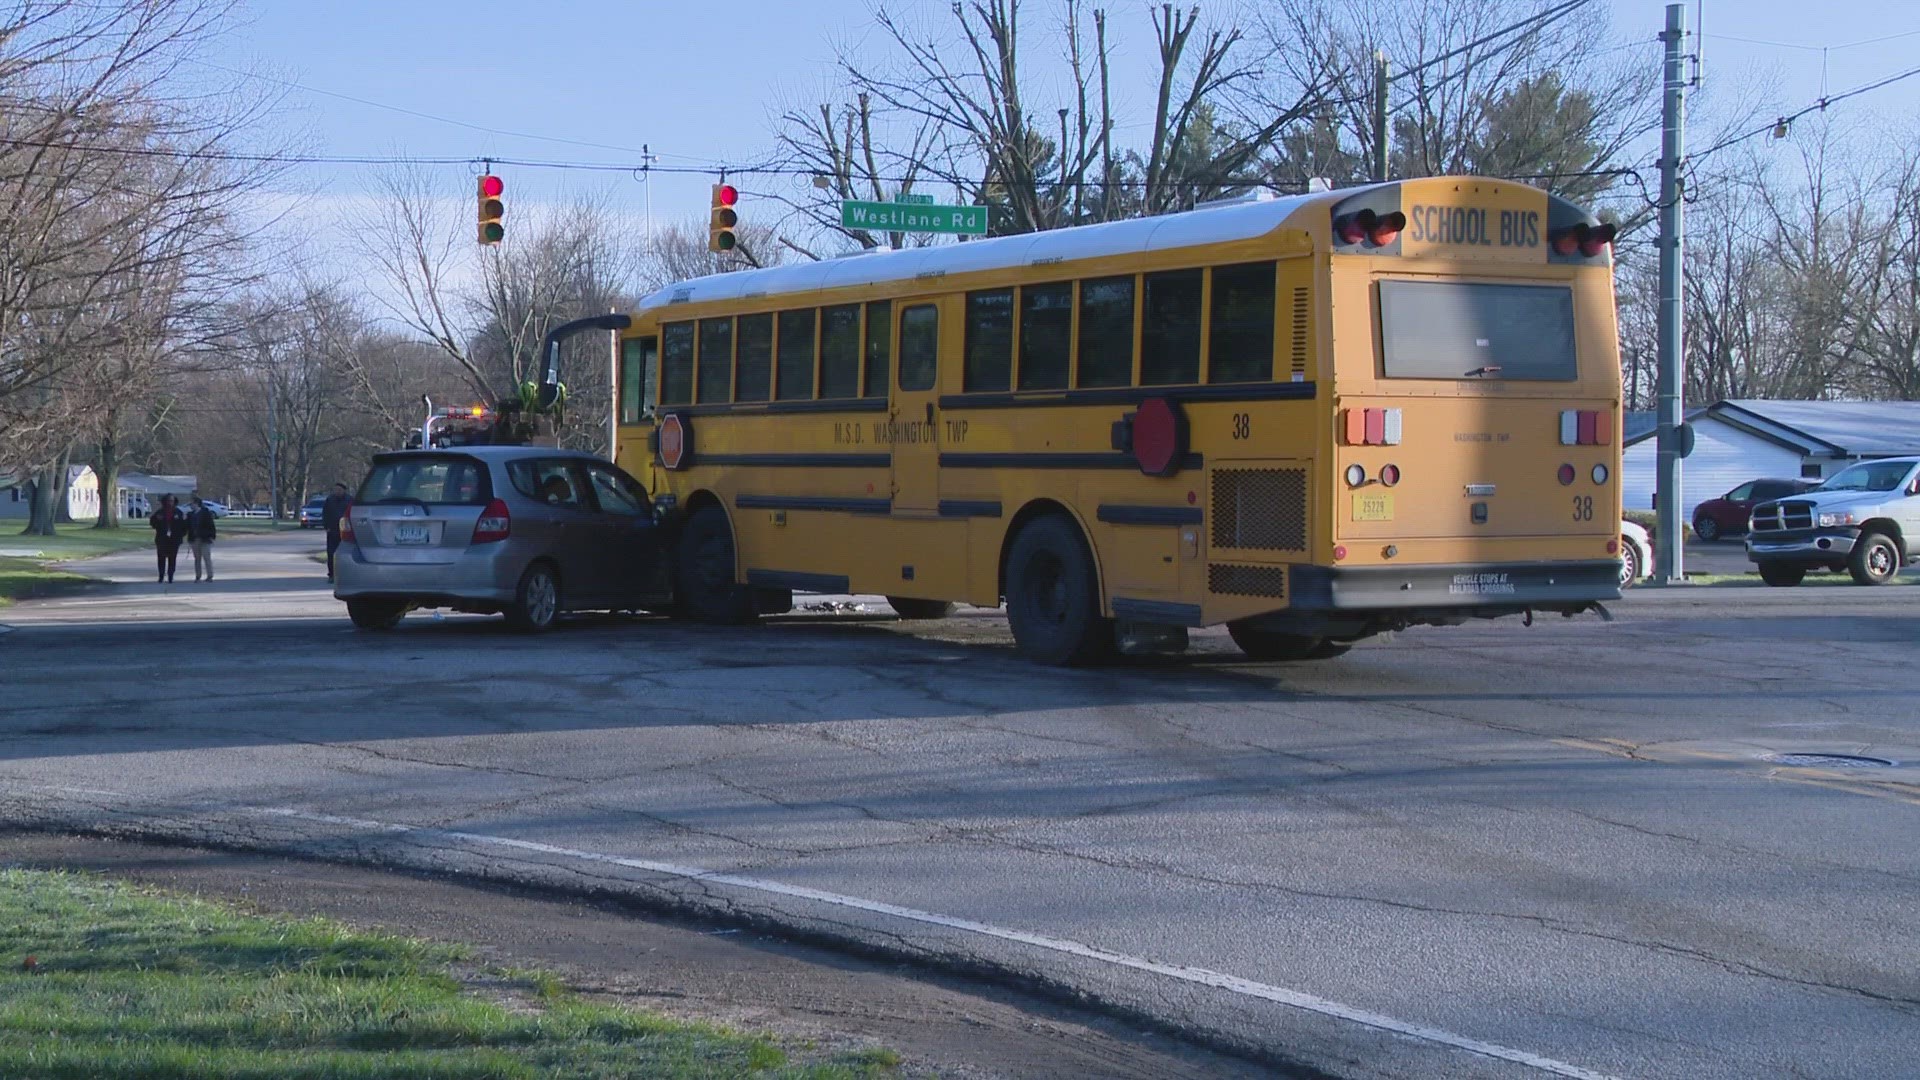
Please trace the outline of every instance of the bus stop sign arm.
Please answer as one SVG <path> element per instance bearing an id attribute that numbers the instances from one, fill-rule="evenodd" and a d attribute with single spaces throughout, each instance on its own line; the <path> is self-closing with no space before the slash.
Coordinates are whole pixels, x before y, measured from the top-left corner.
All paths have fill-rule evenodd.
<path id="1" fill-rule="evenodd" d="M 550 329 L 542 344 L 540 372 L 536 400 L 537 408 L 544 410 L 551 407 L 558 398 L 559 388 L 560 345 L 566 339 L 578 333 L 591 330 L 617 331 L 627 329 L 631 324 L 630 316 L 623 314 L 607 314 L 572 320 Z"/>

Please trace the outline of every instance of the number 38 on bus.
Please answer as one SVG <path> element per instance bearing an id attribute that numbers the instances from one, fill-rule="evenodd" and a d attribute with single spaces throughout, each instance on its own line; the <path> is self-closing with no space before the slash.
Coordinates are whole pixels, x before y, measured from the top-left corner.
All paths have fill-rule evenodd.
<path id="1" fill-rule="evenodd" d="M 724 623 L 790 607 L 792 591 L 883 594 L 907 618 L 941 617 L 957 602 L 1005 608 L 1019 651 L 1043 661 L 1084 664 L 1114 652 L 1185 647 L 1188 629 L 1224 624 L 1244 652 L 1261 659 L 1327 658 L 1380 631 L 1534 612 L 1580 613 L 1619 595 L 1619 378 L 1609 225 L 1552 194 L 1507 180 L 1435 178 L 1215 206 L 1158 217 L 719 275 L 673 285 L 646 298 L 621 336 L 618 456 L 678 525 L 676 587 L 684 611 Z"/>

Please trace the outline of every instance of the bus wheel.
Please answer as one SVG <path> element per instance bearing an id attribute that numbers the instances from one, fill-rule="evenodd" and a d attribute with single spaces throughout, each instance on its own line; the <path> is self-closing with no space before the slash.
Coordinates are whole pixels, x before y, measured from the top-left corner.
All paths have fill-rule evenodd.
<path id="1" fill-rule="evenodd" d="M 734 582 L 735 551 L 729 523 L 723 510 L 710 506 L 694 513 L 681 533 L 678 549 L 677 586 L 680 602 L 689 616 L 700 622 L 731 625 L 752 621 L 755 611 L 751 590 Z"/>
<path id="2" fill-rule="evenodd" d="M 901 618 L 907 620 L 931 620 L 944 619 L 951 614 L 955 606 L 952 602 L 888 596 L 886 600 Z"/>
<path id="3" fill-rule="evenodd" d="M 1284 633 L 1259 628 L 1248 621 L 1228 622 L 1229 633 L 1235 643 L 1251 659 L 1265 661 L 1293 661 L 1313 659 L 1328 659 L 1342 655 L 1350 649 L 1350 644 L 1330 642 L 1316 636 Z"/>
<path id="4" fill-rule="evenodd" d="M 1112 622 L 1101 615 L 1099 592 L 1092 558 L 1075 525 L 1064 516 L 1052 515 L 1036 519 L 1022 528 L 1009 551 L 1006 574 L 1008 620 L 1019 651 L 1027 657 L 1049 663 L 1075 665 L 1092 663 L 1105 657 L 1113 646 Z"/>

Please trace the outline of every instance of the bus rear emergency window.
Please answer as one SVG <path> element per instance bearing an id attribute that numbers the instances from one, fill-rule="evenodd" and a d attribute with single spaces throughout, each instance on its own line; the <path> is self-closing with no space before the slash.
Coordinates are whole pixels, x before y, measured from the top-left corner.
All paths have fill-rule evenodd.
<path id="1" fill-rule="evenodd" d="M 1379 282 L 1383 375 L 1390 378 L 1550 381 L 1574 381 L 1577 377 L 1572 292 L 1569 286 L 1387 280 Z"/>

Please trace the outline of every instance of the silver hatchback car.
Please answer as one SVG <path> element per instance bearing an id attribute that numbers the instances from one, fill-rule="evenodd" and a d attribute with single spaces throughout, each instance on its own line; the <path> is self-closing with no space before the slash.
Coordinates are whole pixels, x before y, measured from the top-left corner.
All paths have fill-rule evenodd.
<path id="1" fill-rule="evenodd" d="M 377 454 L 343 522 L 333 595 L 346 602 L 353 624 L 364 629 L 388 629 L 415 608 L 448 608 L 462 612 L 503 613 L 517 630 L 544 631 L 565 610 L 633 610 L 669 602 L 672 581 L 658 516 L 643 486 L 614 464 L 587 453 L 535 446 L 477 446 L 450 450 L 411 450 Z"/>

